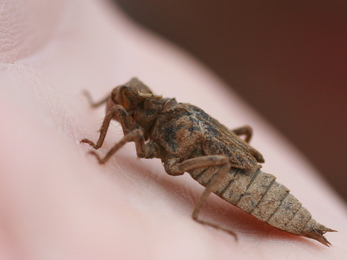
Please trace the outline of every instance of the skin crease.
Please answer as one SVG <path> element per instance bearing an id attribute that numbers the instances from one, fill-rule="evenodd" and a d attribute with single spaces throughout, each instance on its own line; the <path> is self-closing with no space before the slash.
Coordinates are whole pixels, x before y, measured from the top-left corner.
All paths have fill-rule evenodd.
<path id="1" fill-rule="evenodd" d="M 6 1 L 0 1 L 1 11 L 12 23 L 1 24 L 0 42 L 8 44 L 1 49 L 0 82 L 0 123 L 1 135 L 0 158 L 0 259 L 218 259 L 347 259 L 347 240 L 346 206 L 320 178 L 310 164 L 275 131 L 209 71 L 182 51 L 133 24 L 116 8 L 103 1 L 82 0 L 66 1 L 56 0 L 45 6 L 41 1 L 32 0 L 26 2 L 14 0 L 10 7 Z M 255 133 L 250 143 L 263 154 L 266 162 L 262 169 L 276 176 L 309 210 L 317 221 L 340 232 L 325 235 L 333 246 L 328 248 L 313 240 L 288 234 L 275 229 L 259 221 L 215 196 L 211 196 L 201 215 L 203 219 L 224 225 L 238 234 L 238 241 L 228 234 L 197 223 L 190 219 L 195 203 L 204 189 L 189 176 L 171 177 L 166 174 L 159 160 L 137 159 L 133 143 L 126 145 L 104 166 L 98 165 L 94 157 L 86 155 L 91 148 L 78 142 L 84 137 L 96 141 L 104 113 L 103 109 L 92 110 L 81 92 L 87 88 L 95 99 L 102 98 L 116 85 L 125 83 L 134 75 L 150 87 L 155 93 L 199 106 L 228 127 L 233 128 L 248 124 L 253 127 Z M 105 145 L 97 151 L 103 155 L 123 134 L 118 123 L 113 123 L 107 135 Z M 16 30 L 20 24 L 28 24 L 24 30 Z M 44 6 L 45 15 L 40 15 Z"/>

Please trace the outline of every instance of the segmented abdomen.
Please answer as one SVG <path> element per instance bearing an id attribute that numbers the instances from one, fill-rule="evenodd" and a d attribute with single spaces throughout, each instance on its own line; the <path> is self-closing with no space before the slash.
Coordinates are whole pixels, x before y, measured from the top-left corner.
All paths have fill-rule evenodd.
<path id="1" fill-rule="evenodd" d="M 323 234 L 332 230 L 316 222 L 311 216 L 310 212 L 290 193 L 289 189 L 276 181 L 273 175 L 263 172 L 259 169 L 253 173 L 250 174 L 244 170 L 240 169 L 232 168 L 214 193 L 227 201 L 240 208 L 259 219 L 277 228 L 294 234 L 306 236 L 317 240 L 326 245 L 330 243 L 324 238 Z M 218 167 L 210 167 L 195 170 L 190 172 L 191 176 L 201 184 L 206 186 L 218 169 Z"/>

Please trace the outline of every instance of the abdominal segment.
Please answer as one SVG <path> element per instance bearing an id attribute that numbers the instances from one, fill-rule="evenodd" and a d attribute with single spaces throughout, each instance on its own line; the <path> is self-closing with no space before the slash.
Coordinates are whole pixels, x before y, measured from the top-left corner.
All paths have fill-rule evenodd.
<path id="1" fill-rule="evenodd" d="M 220 184 L 214 193 L 230 203 L 238 207 L 262 221 L 267 223 L 272 226 L 290 233 L 306 236 L 317 240 L 326 245 L 330 243 L 324 238 L 323 234 L 332 230 L 316 222 L 312 217 L 309 211 L 290 193 L 289 189 L 276 181 L 273 175 L 263 172 L 259 169 L 252 173 L 246 170 L 241 169 L 231 168 L 228 174 Z M 194 170 L 190 173 L 192 177 L 198 181 L 202 185 L 206 186 L 216 172 L 217 167 L 211 167 Z"/>

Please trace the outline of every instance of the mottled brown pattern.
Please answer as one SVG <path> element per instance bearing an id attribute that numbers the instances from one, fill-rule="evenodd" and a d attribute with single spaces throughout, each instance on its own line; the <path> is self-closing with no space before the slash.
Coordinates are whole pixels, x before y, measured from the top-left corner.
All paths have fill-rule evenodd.
<path id="1" fill-rule="evenodd" d="M 277 228 L 293 234 L 300 235 L 315 239 L 327 246 L 330 244 L 323 235 L 327 232 L 335 231 L 316 222 L 309 213 L 294 196 L 289 193 L 289 189 L 276 181 L 273 175 L 262 172 L 259 164 L 264 162 L 262 155 L 248 143 L 252 135 L 252 129 L 248 126 L 230 130 L 199 108 L 187 103 L 177 103 L 174 98 L 164 98 L 153 94 L 149 88 L 137 79 L 133 77 L 129 82 L 114 89 L 108 97 L 97 103 L 93 103 L 88 95 L 90 102 L 93 108 L 107 102 L 106 115 L 102 124 L 98 141 L 95 143 L 85 138 L 81 142 L 89 144 L 96 149 L 102 147 L 111 119 L 120 122 L 125 136 L 102 158 L 94 151 L 89 152 L 97 158 L 100 164 L 104 163 L 120 148 L 128 142 L 135 141 L 137 156 L 141 158 L 160 158 L 167 173 L 176 176 L 189 172 L 191 176 L 206 188 L 199 200 L 193 212 L 193 219 L 201 223 L 226 231 L 235 236 L 234 232 L 216 224 L 204 221 L 199 218 L 200 211 L 210 193 L 214 192 L 223 199 L 259 219 Z M 246 135 L 244 140 L 237 136 Z"/>

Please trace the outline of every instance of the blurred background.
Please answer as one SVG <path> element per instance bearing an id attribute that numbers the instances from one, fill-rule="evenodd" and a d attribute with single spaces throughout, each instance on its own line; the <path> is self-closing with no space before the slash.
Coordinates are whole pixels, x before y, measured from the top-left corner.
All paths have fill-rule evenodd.
<path id="1" fill-rule="evenodd" d="M 346 172 L 347 124 L 346 116 L 347 80 L 347 1 L 335 0 L 253 1 L 225 0 L 113 0 L 134 20 L 185 49 L 204 63 L 218 75 L 301 150 L 306 157 L 315 165 L 329 183 L 347 200 L 347 176 Z"/>

